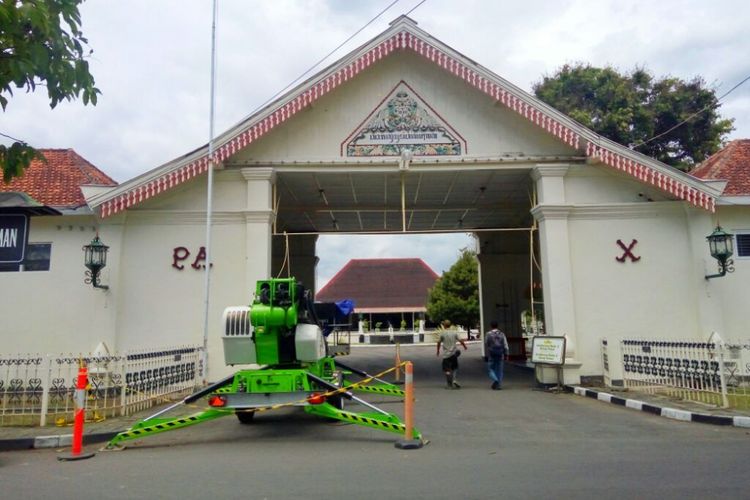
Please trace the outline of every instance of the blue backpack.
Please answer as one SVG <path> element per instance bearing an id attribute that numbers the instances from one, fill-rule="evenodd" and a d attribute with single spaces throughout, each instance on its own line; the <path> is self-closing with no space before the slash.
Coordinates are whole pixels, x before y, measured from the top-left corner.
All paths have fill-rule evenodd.
<path id="1" fill-rule="evenodd" d="M 496 330 L 489 332 L 488 339 L 489 355 L 494 358 L 501 358 L 505 356 L 505 344 L 503 340 L 503 336 L 501 332 Z"/>

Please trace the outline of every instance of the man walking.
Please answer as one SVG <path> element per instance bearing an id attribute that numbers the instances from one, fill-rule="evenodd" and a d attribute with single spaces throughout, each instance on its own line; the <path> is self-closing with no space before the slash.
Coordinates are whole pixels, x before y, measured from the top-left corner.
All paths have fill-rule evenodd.
<path id="1" fill-rule="evenodd" d="M 492 382 L 491 388 L 494 390 L 501 390 L 503 377 L 504 363 L 508 356 L 509 349 L 507 339 L 504 333 L 499 330 L 497 321 L 490 322 L 491 330 L 487 333 L 485 341 L 487 360 L 488 372 Z"/>
<path id="2" fill-rule="evenodd" d="M 453 388 L 458 389 L 461 387 L 457 380 L 458 362 L 458 356 L 461 354 L 457 347 L 457 343 L 461 344 L 466 351 L 467 347 L 463 340 L 459 338 L 457 329 L 451 329 L 451 321 L 445 320 L 441 323 L 442 331 L 437 346 L 436 356 L 440 356 L 441 344 L 443 348 L 442 369 L 446 376 L 447 388 Z"/>

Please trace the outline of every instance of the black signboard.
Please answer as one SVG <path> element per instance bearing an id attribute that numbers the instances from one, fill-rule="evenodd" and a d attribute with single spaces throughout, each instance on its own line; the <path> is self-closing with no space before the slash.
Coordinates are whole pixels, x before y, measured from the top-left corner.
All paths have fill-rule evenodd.
<path id="1" fill-rule="evenodd" d="M 24 259 L 27 240 L 28 216 L 24 214 L 0 214 L 0 263 L 21 263 Z"/>

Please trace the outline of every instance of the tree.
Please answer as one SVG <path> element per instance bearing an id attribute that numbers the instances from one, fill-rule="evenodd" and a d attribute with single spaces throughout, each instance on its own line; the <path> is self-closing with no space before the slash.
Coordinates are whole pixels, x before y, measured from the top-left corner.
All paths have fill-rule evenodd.
<path id="1" fill-rule="evenodd" d="M 434 286 L 429 290 L 427 306 L 427 314 L 432 322 L 438 322 L 448 318 L 454 324 L 463 326 L 468 329 L 476 326 L 479 322 L 478 267 L 475 253 L 467 249 L 463 249 L 457 262 L 436 281 Z"/>
<path id="2" fill-rule="evenodd" d="M 83 50 L 89 44 L 80 29 L 81 22 L 78 7 L 83 0 L 0 0 L 0 104 L 5 111 L 13 92 L 13 87 L 31 92 L 35 91 L 37 86 L 46 86 L 51 108 L 55 108 L 61 101 L 81 97 L 84 104 L 96 105 L 99 90 L 95 86 L 94 78 L 89 72 L 89 66 L 85 58 L 93 52 Z M 13 177 L 20 176 L 34 158 L 42 155 L 23 141 L 4 135 L 14 141 L 10 146 L 0 145 L 0 165 L 5 183 Z"/>
<path id="3" fill-rule="evenodd" d="M 553 76 L 546 76 L 532 87 L 537 97 L 594 131 L 612 140 L 665 163 L 687 171 L 720 149 L 728 133 L 733 130 L 733 119 L 722 119 L 718 112 L 719 102 L 713 90 L 708 88 L 700 76 L 687 81 L 672 77 L 656 79 L 645 69 L 637 68 L 628 74 L 621 74 L 611 67 L 599 68 L 580 63 L 561 67 Z"/>

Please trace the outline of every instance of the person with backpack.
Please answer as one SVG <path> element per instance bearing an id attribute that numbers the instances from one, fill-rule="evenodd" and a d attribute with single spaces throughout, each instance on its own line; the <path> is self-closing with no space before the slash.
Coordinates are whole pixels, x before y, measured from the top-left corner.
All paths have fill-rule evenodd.
<path id="1" fill-rule="evenodd" d="M 508 357 L 509 346 L 505 334 L 499 330 L 497 320 L 490 323 L 491 329 L 486 335 L 485 342 L 488 373 L 492 381 L 491 389 L 495 390 L 501 390 L 503 377 L 504 362 Z"/>
<path id="2" fill-rule="evenodd" d="M 461 385 L 457 382 L 458 360 L 460 353 L 457 344 L 459 343 L 463 346 L 464 350 L 468 349 L 464 341 L 459 338 L 457 330 L 451 327 L 451 322 L 445 319 L 441 324 L 441 331 L 439 339 L 437 343 L 437 350 L 436 355 L 440 356 L 441 344 L 443 349 L 442 361 L 441 365 L 447 381 L 447 388 L 452 389 L 460 389 Z"/>

